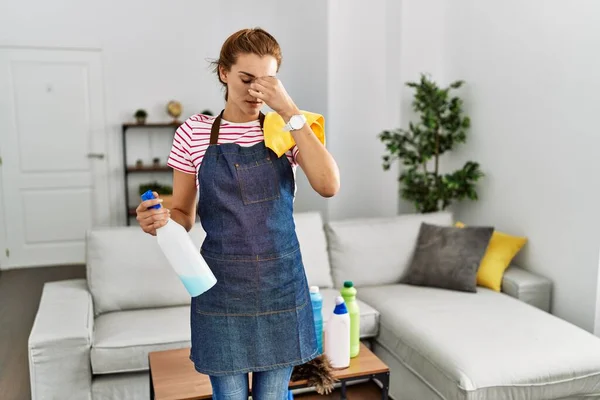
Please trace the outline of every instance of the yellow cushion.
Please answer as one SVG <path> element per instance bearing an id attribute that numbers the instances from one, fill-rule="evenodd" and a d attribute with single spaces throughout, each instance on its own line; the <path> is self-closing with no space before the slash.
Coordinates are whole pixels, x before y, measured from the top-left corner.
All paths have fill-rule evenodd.
<path id="1" fill-rule="evenodd" d="M 503 276 L 505 271 L 509 266 L 512 260 L 524 245 L 528 241 L 526 237 L 513 236 L 499 231 L 494 231 L 478 270 L 477 275 L 477 285 L 500 292 Z M 454 226 L 461 227 L 466 226 L 461 222 L 457 222 Z"/>
<path id="2" fill-rule="evenodd" d="M 268 112 L 265 116 L 263 128 L 264 134 L 265 146 L 273 150 L 279 158 L 295 145 L 291 132 L 282 131 L 286 123 L 281 116 L 275 112 Z M 324 119 L 322 115 L 305 111 L 301 111 L 303 115 L 307 118 L 307 123 L 311 128 L 314 133 L 324 146 L 325 144 Z"/>

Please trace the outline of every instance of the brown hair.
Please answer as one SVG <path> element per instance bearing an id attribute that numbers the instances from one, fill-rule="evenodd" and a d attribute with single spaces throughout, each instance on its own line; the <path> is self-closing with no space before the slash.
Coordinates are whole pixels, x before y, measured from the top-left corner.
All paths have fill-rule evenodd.
<path id="1" fill-rule="evenodd" d="M 212 62 L 214 72 L 216 73 L 219 80 L 226 90 L 225 95 L 225 101 L 228 98 L 227 87 L 226 83 L 222 81 L 219 72 L 219 66 L 228 72 L 236 62 L 239 54 L 255 54 L 262 57 L 269 55 L 274 57 L 277 62 L 277 69 L 279 69 L 282 59 L 281 49 L 277 41 L 271 34 L 260 28 L 253 28 L 251 29 L 243 29 L 236 32 L 229 36 L 222 46 L 218 60 Z"/>

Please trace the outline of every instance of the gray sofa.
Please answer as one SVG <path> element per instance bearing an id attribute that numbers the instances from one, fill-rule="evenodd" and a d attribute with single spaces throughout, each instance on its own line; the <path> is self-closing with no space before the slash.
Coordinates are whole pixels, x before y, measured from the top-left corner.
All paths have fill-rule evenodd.
<path id="1" fill-rule="evenodd" d="M 600 398 L 600 340 L 591 334 L 549 314 L 551 285 L 549 280 L 512 265 L 505 274 L 501 293 L 478 287 L 477 294 L 407 285 L 397 283 L 409 262 L 421 222 L 448 225 L 453 223 L 451 213 L 403 215 L 391 218 L 374 218 L 332 222 L 324 225 L 318 213 L 302 213 L 295 216 L 307 276 L 310 284 L 320 286 L 324 295 L 324 318 L 328 319 L 337 291 L 345 280 L 352 280 L 357 287 L 361 317 L 361 336 L 391 368 L 391 396 L 397 400 L 456 399 L 583 399 Z M 189 296 L 159 251 L 154 238 L 135 227 L 92 230 L 87 236 L 87 279 L 46 283 L 29 340 L 29 356 L 32 399 L 145 399 L 149 398 L 147 354 L 151 351 L 189 346 Z M 199 247 L 205 235 L 198 224 L 190 233 Z"/>

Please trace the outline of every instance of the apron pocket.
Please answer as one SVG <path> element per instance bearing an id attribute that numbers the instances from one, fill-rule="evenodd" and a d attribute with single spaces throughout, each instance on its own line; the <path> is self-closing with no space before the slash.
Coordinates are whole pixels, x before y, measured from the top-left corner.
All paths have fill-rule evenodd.
<path id="1" fill-rule="evenodd" d="M 297 249 L 281 256 L 273 258 L 262 258 L 254 260 L 229 260 L 215 259 L 203 253 L 205 259 L 217 277 L 217 284 L 210 290 L 199 296 L 195 300 L 195 308 L 197 313 L 216 316 L 249 317 L 281 313 L 293 313 L 297 310 L 306 306 L 310 299 L 300 251 Z"/>
<path id="2" fill-rule="evenodd" d="M 238 182 L 243 202 L 246 205 L 258 203 L 277 199 L 280 197 L 279 188 L 279 182 L 278 175 L 271 160 L 266 158 L 262 160 L 243 165 L 235 164 Z"/>
<path id="3" fill-rule="evenodd" d="M 261 260 L 258 265 L 260 286 L 258 301 L 259 312 L 263 314 L 285 312 L 292 312 L 305 305 L 309 298 L 308 288 L 304 274 L 300 250 L 297 250 L 281 257 L 268 260 Z"/>

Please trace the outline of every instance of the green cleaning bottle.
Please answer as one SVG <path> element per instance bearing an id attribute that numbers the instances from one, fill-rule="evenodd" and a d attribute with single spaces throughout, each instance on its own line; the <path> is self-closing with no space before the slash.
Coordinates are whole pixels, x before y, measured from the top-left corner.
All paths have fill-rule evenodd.
<path id="1" fill-rule="evenodd" d="M 341 291 L 341 294 L 346 304 L 350 318 L 350 357 L 353 358 L 358 356 L 360 348 L 360 312 L 356 297 L 357 291 L 352 281 L 346 281 Z"/>

